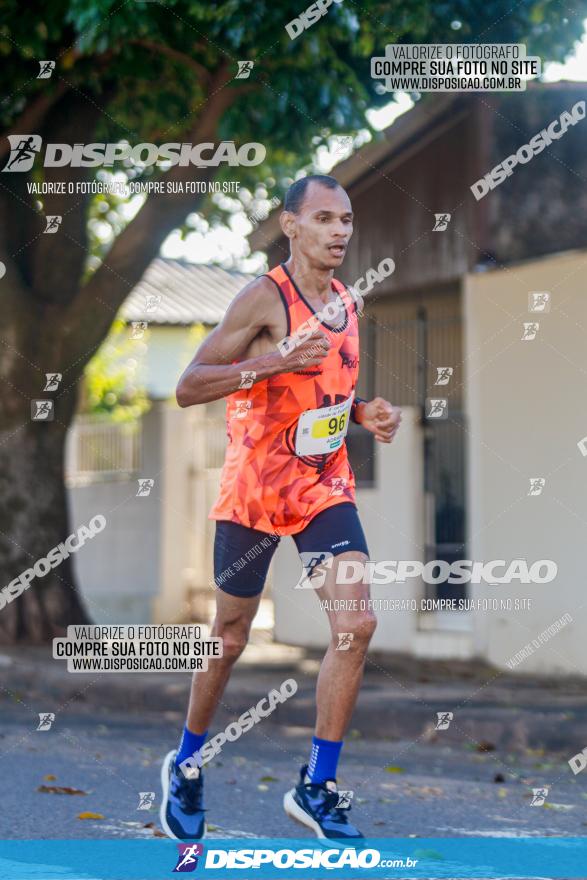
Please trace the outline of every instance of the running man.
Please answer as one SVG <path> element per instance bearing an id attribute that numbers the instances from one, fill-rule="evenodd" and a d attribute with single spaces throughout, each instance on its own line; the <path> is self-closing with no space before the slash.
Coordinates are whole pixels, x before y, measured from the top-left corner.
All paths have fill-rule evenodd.
<path id="1" fill-rule="evenodd" d="M 279 223 L 291 246 L 290 259 L 248 284 L 231 303 L 221 324 L 205 340 L 178 382 L 177 399 L 182 408 L 226 397 L 228 445 L 218 498 L 209 515 L 216 523 L 214 558 L 217 609 L 211 635 L 223 639 L 223 658 L 209 661 L 209 668 L 194 675 L 186 723 L 179 748 L 169 753 L 163 763 L 161 821 L 166 834 L 181 840 L 199 840 L 205 835 L 201 750 L 233 666 L 247 644 L 250 628 L 259 606 L 268 568 L 281 536 L 292 536 L 311 576 L 317 560 L 322 561 L 320 599 L 369 599 L 369 584 L 336 585 L 336 564 L 339 560 L 367 562 L 368 550 L 355 503 L 355 481 L 347 456 L 345 440 L 349 417 L 371 432 L 379 442 L 390 444 L 399 426 L 402 412 L 380 397 L 368 402 L 354 396 L 359 366 L 357 302 L 332 273 L 342 264 L 353 230 L 353 215 L 348 195 L 333 177 L 314 175 L 296 181 L 287 192 Z M 301 768 L 299 783 L 284 796 L 285 813 L 313 830 L 318 837 L 352 840 L 363 836 L 349 821 L 349 810 L 340 808 L 335 776 L 344 736 L 358 696 L 368 646 L 377 622 L 372 611 L 327 611 L 332 636 L 316 682 L 317 720 L 308 763 Z M 256 554 L 247 564 L 230 568 L 254 546 Z M 344 634 L 350 647 L 337 651 L 340 634 Z"/>

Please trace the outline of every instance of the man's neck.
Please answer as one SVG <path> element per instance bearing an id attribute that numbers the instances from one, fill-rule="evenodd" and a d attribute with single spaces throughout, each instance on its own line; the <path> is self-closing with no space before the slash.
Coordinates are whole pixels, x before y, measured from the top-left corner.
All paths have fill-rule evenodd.
<path id="1" fill-rule="evenodd" d="M 327 303 L 331 298 L 332 282 L 334 271 L 329 269 L 320 269 L 312 266 L 303 258 L 291 256 L 285 263 L 287 270 L 302 292 L 306 295 L 320 299 Z"/>

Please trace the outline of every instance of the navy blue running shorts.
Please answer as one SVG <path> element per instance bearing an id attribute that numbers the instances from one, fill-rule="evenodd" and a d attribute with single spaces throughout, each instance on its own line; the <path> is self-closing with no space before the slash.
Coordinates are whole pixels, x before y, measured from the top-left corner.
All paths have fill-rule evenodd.
<path id="1" fill-rule="evenodd" d="M 258 595 L 263 590 L 270 563 L 281 537 L 224 520 L 216 522 L 214 550 L 214 576 L 217 587 L 225 592 L 235 596 L 246 598 Z M 357 551 L 369 555 L 367 544 L 355 504 L 351 502 L 343 502 L 325 509 L 312 518 L 302 531 L 292 536 L 300 554 L 319 554 L 316 558 L 320 562 L 320 555 L 326 552 L 334 556 L 350 551 Z M 309 576 L 313 565 L 306 570 Z"/>

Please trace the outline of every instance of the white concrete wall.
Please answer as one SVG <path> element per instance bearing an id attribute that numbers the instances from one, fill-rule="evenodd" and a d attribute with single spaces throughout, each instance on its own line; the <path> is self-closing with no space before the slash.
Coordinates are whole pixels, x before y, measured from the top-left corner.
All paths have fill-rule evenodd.
<path id="1" fill-rule="evenodd" d="M 177 383 L 179 377 L 193 356 L 198 346 L 198 339 L 190 327 L 178 327 L 152 324 L 149 329 L 147 347 L 144 357 L 142 377 L 149 396 L 156 399 L 165 399 L 174 396 Z"/>
<path id="2" fill-rule="evenodd" d="M 465 381 L 468 418 L 469 553 L 477 560 L 526 558 L 530 562 L 548 557 L 558 564 L 558 577 L 550 584 L 479 586 L 471 591 L 474 596 L 531 598 L 531 610 L 474 613 L 475 650 L 499 667 L 567 611 L 575 621 L 515 668 L 519 673 L 587 673 L 587 641 L 583 633 L 587 603 L 584 550 L 586 530 L 587 457 L 582 456 L 576 444 L 587 435 L 586 379 L 587 375 L 587 296 L 584 289 L 587 252 L 572 252 L 512 268 L 468 276 L 465 286 Z M 551 291 L 553 304 L 550 313 L 536 316 L 528 313 L 528 292 Z M 541 326 L 535 341 L 521 341 L 523 322 L 537 318 Z M 541 496 L 528 497 L 530 477 L 546 477 L 546 485 Z"/>
<path id="3" fill-rule="evenodd" d="M 162 409 L 161 437 L 162 459 L 165 464 L 161 498 L 161 519 L 160 590 L 153 607 L 154 619 L 159 622 L 173 622 L 191 619 L 201 620 L 207 616 L 208 601 L 214 594 L 213 552 L 215 531 L 215 522 L 208 519 L 208 514 L 218 494 L 221 468 L 226 442 L 225 401 L 217 401 L 212 403 L 182 410 L 172 401 Z"/>
<path id="4" fill-rule="evenodd" d="M 423 513 L 421 431 L 417 424 L 417 410 L 404 407 L 401 427 L 392 445 L 376 444 L 376 488 L 357 490 L 357 504 L 372 560 L 423 559 Z M 280 641 L 303 646 L 325 646 L 329 637 L 325 613 L 319 607 L 320 590 L 295 590 L 294 586 L 302 571 L 294 541 L 286 538 L 281 541 L 272 564 L 276 638 Z M 417 622 L 416 615 L 408 612 L 380 611 L 378 615 L 378 625 L 372 645 L 380 650 L 409 651 L 412 644 Z M 409 585 L 372 586 L 373 598 L 387 597 L 419 598 L 421 587 L 415 580 Z"/>
<path id="5" fill-rule="evenodd" d="M 97 513 L 103 514 L 108 522 L 105 528 L 94 540 L 87 542 L 79 553 L 72 556 L 81 592 L 93 620 L 98 623 L 130 623 L 151 622 L 151 604 L 159 589 L 160 511 L 162 472 L 158 404 L 143 418 L 142 439 L 142 462 L 140 477 L 155 477 L 155 485 L 148 497 L 135 497 L 139 486 L 136 479 L 98 483 L 69 489 L 71 531 L 88 522 Z"/>

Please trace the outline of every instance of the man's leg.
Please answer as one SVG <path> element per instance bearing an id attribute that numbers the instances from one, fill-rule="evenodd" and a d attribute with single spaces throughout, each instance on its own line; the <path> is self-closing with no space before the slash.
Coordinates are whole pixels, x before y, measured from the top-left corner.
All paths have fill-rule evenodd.
<path id="1" fill-rule="evenodd" d="M 325 582 L 321 589 L 316 591 L 320 600 L 347 600 L 346 607 L 341 610 L 327 610 L 331 636 L 329 645 L 321 665 L 317 683 L 317 718 L 315 731 L 316 737 L 330 741 L 341 741 L 349 724 L 357 699 L 362 679 L 368 646 L 376 627 L 376 616 L 367 608 L 370 592 L 368 583 L 336 584 L 339 563 L 346 561 L 365 563 L 369 560 L 365 554 L 352 551 L 335 557 L 331 568 L 327 570 Z M 347 634 L 344 638 L 340 634 Z"/>
<path id="2" fill-rule="evenodd" d="M 223 657 L 209 660 L 208 669 L 194 674 L 186 723 L 176 759 L 178 765 L 192 757 L 192 767 L 196 762 L 195 754 L 203 747 L 207 732 L 230 675 L 231 670 L 247 643 L 252 622 L 258 609 L 270 562 L 279 542 L 279 538 L 239 524 L 220 520 L 216 526 L 214 550 L 214 573 L 216 585 L 216 615 L 211 634 L 223 640 Z"/>
<path id="3" fill-rule="evenodd" d="M 330 640 L 317 680 L 317 721 L 308 765 L 302 767 L 298 785 L 284 796 L 284 807 L 289 816 L 314 830 L 319 837 L 350 840 L 363 837 L 348 819 L 348 806 L 339 810 L 336 793 L 337 767 L 345 733 L 355 706 L 363 674 L 367 650 L 376 625 L 375 614 L 368 608 L 369 590 L 368 578 L 364 577 L 364 565 L 368 560 L 368 549 L 356 508 L 353 504 L 341 503 L 319 513 L 295 539 L 299 550 L 305 559 L 327 558 L 309 574 L 315 586 L 318 598 L 331 606 L 327 611 L 330 627 Z M 346 568 L 356 573 L 356 583 L 339 583 Z M 348 548 L 341 553 L 341 546 Z"/>
<path id="4" fill-rule="evenodd" d="M 221 638 L 223 642 L 223 657 L 209 660 L 208 669 L 196 672 L 193 677 L 186 724 L 189 730 L 197 734 L 202 734 L 208 729 L 228 681 L 233 665 L 244 649 L 248 641 L 251 625 L 259 606 L 261 594 L 247 598 L 242 598 L 217 590 L 216 615 L 210 636 Z"/>
<path id="5" fill-rule="evenodd" d="M 209 726 L 225 689 L 233 665 L 248 642 L 251 625 L 258 608 L 270 561 L 279 540 L 270 541 L 265 534 L 231 522 L 217 522 L 214 552 L 215 581 L 218 587 L 216 594 L 216 617 L 210 634 L 223 640 L 223 653 L 221 658 L 209 658 L 208 669 L 194 674 L 187 717 L 179 749 L 169 752 L 163 763 L 161 780 L 163 792 L 160 813 L 162 827 L 170 837 L 183 840 L 200 840 L 205 834 L 202 762 L 200 757 Z"/>

